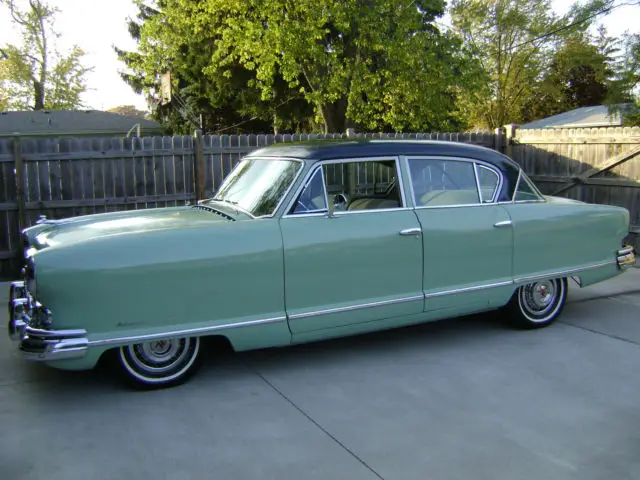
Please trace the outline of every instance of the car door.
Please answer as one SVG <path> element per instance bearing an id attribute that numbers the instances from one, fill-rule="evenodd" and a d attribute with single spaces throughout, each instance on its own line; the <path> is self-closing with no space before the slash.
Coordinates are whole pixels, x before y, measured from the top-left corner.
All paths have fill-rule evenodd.
<path id="1" fill-rule="evenodd" d="M 280 222 L 284 248 L 285 284 L 285 299 L 290 328 L 294 338 L 305 334 L 395 317 L 400 317 L 423 312 L 424 298 L 422 290 L 423 272 L 422 244 L 419 233 L 420 225 L 414 211 L 406 207 L 397 158 L 351 159 L 318 163 L 311 171 Z"/>
<path id="2" fill-rule="evenodd" d="M 512 293 L 513 232 L 511 219 L 506 209 L 495 201 L 502 184 L 502 173 L 490 165 L 468 159 L 425 157 L 409 157 L 407 162 L 412 194 L 423 233 L 425 311 L 450 310 L 449 314 L 462 314 L 504 304 Z"/>

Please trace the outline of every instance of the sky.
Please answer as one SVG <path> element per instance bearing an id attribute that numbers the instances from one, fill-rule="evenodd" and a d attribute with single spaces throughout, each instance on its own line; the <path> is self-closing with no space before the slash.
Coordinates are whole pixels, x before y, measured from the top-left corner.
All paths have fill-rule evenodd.
<path id="1" fill-rule="evenodd" d="M 131 38 L 127 30 L 127 18 L 136 16 L 136 9 L 131 0 L 49 0 L 49 4 L 61 10 L 56 17 L 54 28 L 61 35 L 57 42 L 60 50 L 64 51 L 74 44 L 78 44 L 86 53 L 84 60 L 85 65 L 95 69 L 87 75 L 88 90 L 82 98 L 89 109 L 104 110 L 122 105 L 132 105 L 141 110 L 148 109 L 143 95 L 136 95 L 120 77 L 118 71 L 124 68 L 117 58 L 113 45 L 126 50 L 135 50 L 135 43 Z M 620 6 L 607 15 L 600 17 L 597 24 L 604 23 L 610 35 L 619 35 L 627 31 L 631 33 L 640 33 L 640 4 Z M 12 26 L 8 12 L 5 7 L 0 7 L 0 44 L 19 42 L 20 40 Z M 573 2 L 569 0 L 552 0 L 552 8 L 559 14 L 565 13 Z M 615 3 L 640 3 L 636 0 L 619 0 Z"/>

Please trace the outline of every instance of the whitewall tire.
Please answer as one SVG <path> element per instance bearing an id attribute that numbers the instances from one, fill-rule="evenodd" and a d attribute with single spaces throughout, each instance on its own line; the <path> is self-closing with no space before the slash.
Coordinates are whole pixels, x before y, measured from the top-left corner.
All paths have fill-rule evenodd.
<path id="1" fill-rule="evenodd" d="M 201 341 L 199 337 L 176 338 L 160 339 L 142 343 L 122 346 L 117 351 L 117 356 L 122 372 L 129 383 L 136 387 L 143 388 L 158 388 L 174 386 L 185 382 L 199 367 L 201 363 Z"/>
<path id="2" fill-rule="evenodd" d="M 562 277 L 557 279 L 546 279 L 520 286 L 515 292 L 506 309 L 507 319 L 513 325 L 519 328 L 526 328 L 531 329 L 544 327 L 553 323 L 560 315 L 566 303 L 567 295 L 567 279 Z"/>

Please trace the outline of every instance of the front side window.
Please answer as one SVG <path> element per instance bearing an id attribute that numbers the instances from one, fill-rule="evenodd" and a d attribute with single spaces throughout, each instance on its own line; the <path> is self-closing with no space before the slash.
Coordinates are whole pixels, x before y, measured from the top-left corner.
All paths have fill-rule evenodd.
<path id="1" fill-rule="evenodd" d="M 409 165 L 410 173 L 416 206 L 437 206 L 468 205 L 480 203 L 473 163 L 465 161 L 432 159 L 409 159 Z"/>
<path id="2" fill-rule="evenodd" d="M 327 211 L 327 203 L 324 179 L 323 178 L 323 172 L 321 168 L 317 168 L 303 188 L 301 193 L 293 207 L 292 212 L 296 214 L 305 213 L 319 213 Z"/>
<path id="3" fill-rule="evenodd" d="M 280 201 L 295 179 L 303 164 L 299 161 L 282 159 L 243 159 L 224 180 L 215 197 L 202 203 L 221 202 L 231 204 L 255 217 L 273 215 Z"/>
<path id="4" fill-rule="evenodd" d="M 324 211 L 330 203 L 334 211 L 342 211 L 349 212 L 399 208 L 403 206 L 403 201 L 398 181 L 399 176 L 396 161 L 392 159 L 333 162 L 326 163 L 316 169 L 296 199 L 290 211 L 291 214 L 312 213 Z"/>

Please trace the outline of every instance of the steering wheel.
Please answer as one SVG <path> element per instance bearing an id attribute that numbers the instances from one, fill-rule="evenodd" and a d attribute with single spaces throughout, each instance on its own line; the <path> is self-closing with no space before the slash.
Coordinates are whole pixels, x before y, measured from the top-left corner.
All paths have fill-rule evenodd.
<path id="1" fill-rule="evenodd" d="M 346 195 L 342 193 L 339 193 L 334 196 L 333 200 L 334 210 L 339 211 L 347 211 L 348 199 Z"/>

